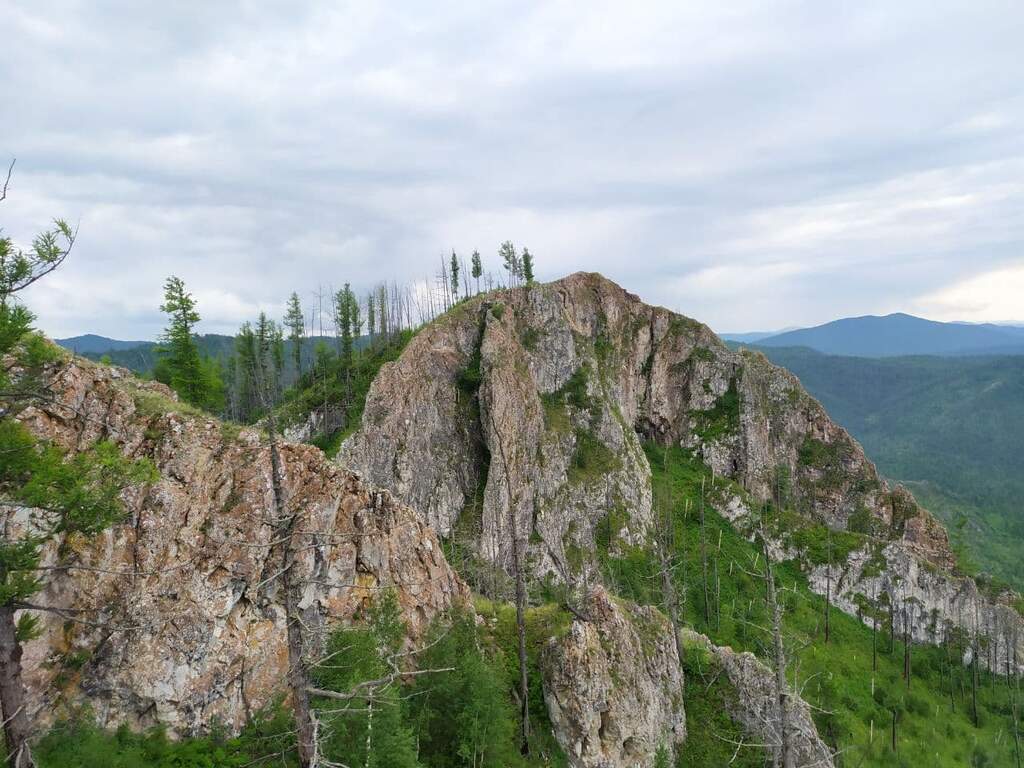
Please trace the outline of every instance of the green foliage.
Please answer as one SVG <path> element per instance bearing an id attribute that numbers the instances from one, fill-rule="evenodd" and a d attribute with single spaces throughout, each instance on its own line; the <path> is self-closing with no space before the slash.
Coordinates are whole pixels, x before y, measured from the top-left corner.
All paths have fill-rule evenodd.
<path id="1" fill-rule="evenodd" d="M 620 459 L 588 429 L 579 428 L 575 432 L 575 446 L 568 470 L 568 479 L 571 484 L 587 484 L 600 479 L 620 466 Z"/>
<path id="2" fill-rule="evenodd" d="M 287 768 L 297 767 L 297 762 L 287 756 L 291 745 L 287 733 L 291 730 L 290 714 L 279 703 L 264 712 L 258 713 L 237 738 L 228 738 L 221 729 L 215 728 L 207 736 L 171 741 L 162 729 L 156 728 L 143 733 L 136 733 L 123 726 L 112 732 L 96 727 L 89 711 L 80 712 L 71 720 L 60 722 L 45 735 L 35 747 L 34 754 L 39 768 L 241 768 L 258 764 L 270 764 Z"/>
<path id="3" fill-rule="evenodd" d="M 484 639 L 470 612 L 456 610 L 449 622 L 435 622 L 428 634 L 427 649 L 419 658 L 420 667 L 426 669 L 442 669 L 454 667 L 451 671 L 418 678 L 411 691 L 411 720 L 415 725 L 420 747 L 420 760 L 428 768 L 495 767 L 516 765 L 521 761 L 516 747 L 517 714 L 509 695 L 512 685 L 504 663 L 495 664 L 494 659 L 502 652 Z"/>
<path id="4" fill-rule="evenodd" d="M 838 564 L 844 563 L 851 552 L 861 548 L 868 542 L 865 536 L 847 531 L 833 531 L 823 524 L 804 522 L 791 530 L 790 541 L 811 565 L 821 565 L 829 563 Z"/>
<path id="5" fill-rule="evenodd" d="M 545 416 L 545 423 L 548 428 L 567 432 L 571 425 L 571 420 L 567 410 L 568 406 L 582 413 L 591 414 L 595 405 L 588 393 L 588 381 L 591 367 L 583 363 L 572 375 L 563 386 L 554 392 L 542 394 L 541 401 Z"/>
<path id="6" fill-rule="evenodd" d="M 739 429 L 740 399 L 735 378 L 729 381 L 728 390 L 719 397 L 711 409 L 696 413 L 696 434 L 705 442 L 712 442 L 737 433 Z"/>
<path id="7" fill-rule="evenodd" d="M 979 702 L 980 726 L 976 729 L 970 717 L 971 669 L 960 666 L 961 648 L 913 645 L 913 680 L 909 689 L 902 677 L 903 645 L 898 636 L 890 649 L 888 641 L 888 611 L 883 603 L 879 609 L 877 672 L 872 670 L 872 627 L 832 607 L 830 641 L 826 644 L 821 626 L 825 600 L 808 589 L 804 562 L 788 561 L 777 565 L 776 578 L 783 589 L 785 637 L 802 695 L 815 707 L 819 733 L 835 748 L 844 750 L 844 764 L 927 766 L 931 768 L 953 768 L 981 758 L 993 765 L 1012 765 L 1012 743 L 1005 736 L 1009 723 L 1009 691 L 1001 681 L 980 670 Z M 698 518 L 702 478 L 707 497 L 715 498 L 710 471 L 683 449 L 646 445 L 657 509 L 671 497 L 677 565 L 674 573 L 682 604 L 683 620 L 718 644 L 769 657 L 763 580 L 756 575 L 763 563 L 759 547 L 743 538 L 730 523 L 709 508 L 705 509 L 708 559 L 717 567 L 718 583 L 712 582 L 709 620 L 705 619 Z M 657 559 L 646 548 L 604 548 L 598 533 L 598 553 L 606 581 L 621 595 L 645 604 L 662 605 Z M 715 719 L 716 706 L 688 700 L 688 752 L 695 756 L 681 765 L 721 765 L 729 762 L 721 759 L 718 735 L 728 734 L 728 723 Z M 769 515 L 785 520 L 792 537 L 802 542 L 808 561 L 827 559 L 827 534 L 823 528 L 807 525 L 800 516 L 771 510 Z M 687 657 L 687 696 L 704 697 L 704 685 L 720 682 L 706 672 L 695 678 L 694 664 L 705 665 L 707 659 Z M 833 558 L 838 563 L 862 536 L 833 533 Z M 887 734 L 893 706 L 900 711 L 899 756 L 893 756 Z M 736 760 L 752 759 L 754 766 L 763 763 L 745 747 Z"/>
<path id="8" fill-rule="evenodd" d="M 533 256 L 528 249 L 524 247 L 521 256 L 521 268 L 522 276 L 528 286 L 534 284 L 534 260 Z"/>
<path id="9" fill-rule="evenodd" d="M 321 747 L 327 759 L 338 759 L 357 765 L 369 765 L 375 768 L 415 768 L 418 764 L 414 734 L 408 723 L 408 712 L 403 700 L 400 682 L 396 681 L 372 688 L 358 688 L 361 682 L 386 678 L 391 669 L 388 661 L 397 653 L 405 632 L 395 594 L 389 591 L 382 594 L 371 610 L 366 627 L 335 632 L 327 644 L 325 661 L 315 669 L 314 680 L 319 688 L 341 692 L 352 691 L 366 695 L 357 695 L 345 705 L 330 699 L 316 700 L 313 705 L 320 710 L 318 718 L 326 735 Z"/>
<path id="10" fill-rule="evenodd" d="M 769 763 L 766 749 L 754 744 L 738 749 L 737 744 L 751 742 L 750 738 L 728 714 L 745 693 L 736 690 L 710 653 L 698 644 L 686 648 L 683 663 L 683 671 L 685 680 L 684 701 L 688 729 L 686 741 L 676 761 L 677 768 L 716 768 L 729 765 L 738 768 L 761 768 Z"/>
<path id="11" fill-rule="evenodd" d="M 289 298 L 287 305 L 286 314 L 283 320 L 283 325 L 288 331 L 288 338 L 296 378 L 301 377 L 302 371 L 302 349 L 305 336 L 305 320 L 297 293 L 293 292 Z"/>
<path id="12" fill-rule="evenodd" d="M 293 385 L 283 392 L 280 413 L 282 422 L 299 421 L 315 410 L 326 408 L 330 411 L 341 411 L 343 418 L 339 425 L 318 436 L 314 442 L 330 454 L 338 448 L 343 440 L 360 425 L 370 385 L 383 364 L 396 360 L 413 336 L 415 331 L 403 330 L 387 336 L 379 336 L 376 342 L 368 345 L 354 354 L 350 365 L 341 357 L 335 354 L 325 345 L 320 345 L 314 365 Z"/>
<path id="13" fill-rule="evenodd" d="M 224 391 L 218 364 L 210 358 L 201 356 L 194 335 L 194 327 L 200 320 L 195 301 L 180 278 L 171 275 L 165 283 L 164 302 L 159 308 L 169 316 L 169 324 L 162 335 L 154 377 L 170 386 L 188 403 L 213 411 L 218 411 L 223 407 Z"/>
<path id="14" fill-rule="evenodd" d="M 18 538 L 5 538 L 0 546 L 0 606 L 26 599 L 40 588 L 37 571 L 41 549 L 44 544 L 59 537 L 92 536 L 118 520 L 124 512 L 119 496 L 125 486 L 153 482 L 157 477 L 155 468 L 149 460 L 127 461 L 113 443 L 99 442 L 91 449 L 68 457 L 56 446 L 35 440 L 21 424 L 10 419 L 1 419 L 0 424 L 0 450 L 5 460 L 0 466 L 0 495 L 7 501 L 21 504 L 32 509 L 33 532 Z"/>

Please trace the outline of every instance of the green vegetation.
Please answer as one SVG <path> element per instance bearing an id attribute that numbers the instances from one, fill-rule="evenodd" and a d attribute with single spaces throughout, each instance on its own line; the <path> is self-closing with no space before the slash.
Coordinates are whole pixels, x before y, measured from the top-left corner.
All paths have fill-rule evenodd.
<path id="1" fill-rule="evenodd" d="M 1020 500 L 1024 497 L 1024 476 L 1020 462 L 1020 435 L 1024 433 L 1024 356 L 974 357 L 904 357 L 875 359 L 826 355 L 802 348 L 761 348 L 772 361 L 796 373 L 807 390 L 825 406 L 831 417 L 851 432 L 883 474 L 906 484 L 922 504 L 953 529 L 959 519 L 965 521 L 960 539 L 962 563 L 971 573 L 980 567 L 1004 579 L 1020 590 L 1024 589 L 1024 516 Z"/>
<path id="2" fill-rule="evenodd" d="M 947 766 L 1012 765 L 1013 744 L 1005 735 L 1011 726 L 1009 690 L 1000 678 L 979 671 L 978 727 L 972 721 L 971 670 L 960 665 L 962 646 L 954 641 L 950 647 L 912 646 L 912 679 L 909 687 L 902 677 L 904 647 L 898 636 L 890 646 L 886 609 L 878 610 L 877 671 L 872 671 L 872 628 L 836 609 L 831 610 L 829 642 L 825 642 L 823 630 L 824 599 L 809 590 L 802 561 L 787 561 L 776 566 L 776 575 L 785 597 L 784 634 L 791 657 L 790 680 L 794 670 L 805 699 L 822 710 L 814 714 L 821 735 L 834 748 L 844 749 L 843 765 Z M 760 549 L 740 536 L 730 523 L 709 508 L 705 509 L 705 542 L 710 563 L 709 604 L 705 607 L 698 521 L 702 479 L 710 496 L 711 472 L 683 449 L 645 446 L 652 469 L 656 505 L 666 504 L 670 492 L 677 555 L 676 588 L 683 597 L 683 620 L 718 643 L 768 658 L 763 580 L 759 578 Z M 641 603 L 662 605 L 657 560 L 649 550 L 637 548 L 612 553 L 598 546 L 606 581 L 621 595 Z M 712 719 L 710 740 L 701 721 L 691 721 L 690 734 L 697 744 L 706 744 L 707 756 L 680 765 L 723 765 L 713 743 L 727 724 Z M 811 562 L 823 561 L 824 528 L 814 526 L 794 534 Z M 832 533 L 833 556 L 837 560 L 862 537 Z M 898 754 L 892 753 L 890 727 L 894 708 L 898 717 Z M 768 509 L 769 522 L 780 512 Z"/>
<path id="3" fill-rule="evenodd" d="M 75 719 L 60 723 L 44 736 L 33 752 L 39 768 L 244 768 L 258 761 L 262 763 L 274 758 L 288 747 L 287 738 L 280 736 L 291 728 L 290 718 L 282 706 L 271 708 L 269 715 L 258 715 L 237 738 L 229 738 L 218 729 L 207 736 L 171 742 L 162 729 L 153 729 L 141 735 L 124 726 L 110 733 L 96 727 L 89 712 L 81 712 Z M 282 761 L 267 764 L 282 765 Z M 283 762 L 288 767 L 295 763 Z"/>
<path id="4" fill-rule="evenodd" d="M 562 387 L 555 391 L 541 395 L 541 400 L 545 416 L 545 425 L 550 429 L 563 432 L 570 430 L 572 422 L 567 406 L 590 415 L 593 409 L 594 404 L 588 393 L 589 366 L 582 364 L 572 375 Z"/>
<path id="5" fill-rule="evenodd" d="M 735 378 L 729 381 L 728 389 L 715 403 L 711 409 L 697 413 L 696 434 L 705 442 L 713 442 L 737 433 L 739 429 L 740 399 Z"/>
<path id="6" fill-rule="evenodd" d="M 683 755 L 676 763 L 681 767 L 734 766 L 738 768 L 762 768 L 769 763 L 767 750 L 758 746 L 752 746 L 737 750 L 736 744 L 750 740 L 739 725 L 729 717 L 729 710 L 743 693 L 733 687 L 710 652 L 702 646 L 695 644 L 686 647 L 683 668 L 685 678 L 684 701 L 688 730 Z"/>
<path id="7" fill-rule="evenodd" d="M 393 593 L 387 592 L 370 607 L 365 626 L 335 631 L 329 640 L 325 660 L 313 676 L 318 689 L 356 694 L 344 703 L 323 696 L 314 701 L 325 738 L 320 743 L 325 759 L 382 768 L 564 768 L 565 759 L 551 735 L 540 687 L 539 654 L 546 639 L 565 630 L 568 616 L 553 607 L 531 609 L 527 618 L 529 661 L 534 682 L 531 692 L 532 743 L 530 757 L 520 756 L 517 743 L 518 714 L 512 698 L 513 681 L 516 677 L 515 620 L 513 607 L 481 601 L 476 608 L 488 621 L 478 626 L 471 613 L 461 608 L 435 620 L 427 632 L 423 651 L 415 656 L 416 669 L 432 672 L 390 679 L 392 663 L 402 661 L 401 643 L 406 631 Z M 295 767 L 289 713 L 279 705 L 254 719 L 236 739 L 218 733 L 171 743 L 160 729 L 137 735 L 124 728 L 108 733 L 89 724 L 88 712 L 53 729 L 41 742 L 36 752 L 40 768 L 233 768 L 261 764 Z M 389 679 L 368 689 L 365 681 Z"/>
<path id="8" fill-rule="evenodd" d="M 186 289 L 182 280 L 173 276 L 168 278 L 165 285 L 164 302 L 159 308 L 169 316 L 169 325 L 162 335 L 153 377 L 167 384 L 187 402 L 211 411 L 219 411 L 224 405 L 224 388 L 219 366 L 214 359 L 201 356 L 194 335 L 194 327 L 200 319 L 194 299 Z"/>
<path id="9" fill-rule="evenodd" d="M 377 373 L 385 363 L 395 361 L 415 334 L 413 330 L 403 330 L 386 339 L 381 339 L 353 353 L 350 363 L 323 344 L 312 367 L 294 385 L 283 392 L 281 412 L 285 420 L 295 421 L 314 411 L 338 414 L 336 420 L 328 419 L 325 427 L 312 441 L 332 457 L 342 443 L 360 424 L 370 386 Z"/>

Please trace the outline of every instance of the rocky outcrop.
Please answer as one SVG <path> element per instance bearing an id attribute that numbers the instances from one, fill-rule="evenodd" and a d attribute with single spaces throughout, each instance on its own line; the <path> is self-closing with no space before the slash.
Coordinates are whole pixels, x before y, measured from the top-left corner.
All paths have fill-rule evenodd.
<path id="1" fill-rule="evenodd" d="M 275 576 L 270 514 L 272 494 L 268 448 L 256 430 L 238 431 L 184 408 L 164 386 L 132 379 L 127 372 L 74 359 L 53 368 L 50 379 L 54 400 L 24 413 L 22 419 L 35 434 L 72 450 L 84 450 L 100 440 L 112 440 L 128 457 L 152 459 L 161 477 L 154 485 L 125 492 L 127 518 L 91 542 L 70 538 L 46 553 L 45 565 L 53 568 L 36 602 L 68 611 L 63 616 L 43 612 L 43 634 L 26 645 L 26 676 L 33 706 L 45 720 L 66 704 L 89 703 L 101 724 L 164 725 L 184 734 L 218 721 L 233 728 L 282 691 L 287 655 L 279 581 Z M 296 534 L 304 541 L 291 579 L 302 586 L 301 608 L 308 652 L 314 655 L 326 632 L 357 617 L 381 590 L 394 589 L 413 638 L 422 632 L 431 617 L 469 594 L 447 563 L 434 533 L 407 505 L 325 460 L 320 450 L 307 446 L 282 445 L 283 480 L 287 511 L 298 515 Z M 4 509 L 6 526 L 18 526 L 20 511 Z M 67 616 L 87 618 L 88 623 L 64 620 Z"/>
<path id="2" fill-rule="evenodd" d="M 564 749 L 573 768 L 630 768 L 651 766 L 660 747 L 671 755 L 684 743 L 686 730 L 683 700 L 683 677 L 669 622 L 652 607 L 640 607 L 617 600 L 598 587 L 590 595 L 586 603 L 587 621 L 576 620 L 564 637 L 551 639 L 543 655 L 544 694 L 555 736 Z"/>
<path id="3" fill-rule="evenodd" d="M 785 498 L 785 504 L 836 529 L 858 528 L 888 539 L 902 540 L 915 555 L 944 568 L 954 563 L 944 530 L 905 491 L 888 487 L 857 445 L 801 387 L 797 379 L 756 353 L 730 351 L 705 325 L 640 300 L 599 275 L 578 273 L 554 283 L 492 293 L 467 301 L 417 335 L 397 362 L 384 366 L 370 390 L 360 429 L 341 447 L 340 462 L 393 492 L 423 514 L 442 536 L 459 535 L 470 538 L 480 555 L 508 563 L 510 546 L 501 506 L 512 495 L 520 537 L 530 540 L 530 559 L 537 575 L 564 576 L 585 567 L 599 526 L 610 544 L 643 541 L 651 516 L 650 470 L 640 442 L 644 439 L 690 447 L 720 475 L 735 480 L 758 500 Z"/>
<path id="4" fill-rule="evenodd" d="M 731 718 L 742 726 L 751 743 L 765 745 L 771 752 L 780 753 L 782 734 L 777 685 L 773 672 L 749 652 L 738 653 L 730 648 L 715 645 L 705 636 L 685 628 L 681 633 L 687 653 L 699 653 L 705 656 L 697 662 L 709 678 L 723 673 L 733 694 L 725 698 L 725 706 Z M 832 753 L 820 738 L 807 703 L 797 695 L 792 695 L 787 706 L 786 729 L 794 768 L 831 768 L 834 764 Z"/>
<path id="5" fill-rule="evenodd" d="M 883 546 L 873 544 L 853 552 L 842 562 L 832 567 L 831 592 L 836 606 L 847 613 L 859 616 L 868 625 L 876 621 L 884 629 L 891 620 L 896 635 L 909 634 L 914 641 L 935 644 L 951 641 L 969 648 L 978 647 L 979 664 L 1001 674 L 1024 674 L 1024 619 L 1012 603 L 1017 596 L 1009 591 L 986 595 L 975 580 L 940 570 L 919 559 L 899 541 Z M 817 565 L 808 574 L 809 584 L 814 591 L 824 595 L 829 586 L 828 565 Z"/>

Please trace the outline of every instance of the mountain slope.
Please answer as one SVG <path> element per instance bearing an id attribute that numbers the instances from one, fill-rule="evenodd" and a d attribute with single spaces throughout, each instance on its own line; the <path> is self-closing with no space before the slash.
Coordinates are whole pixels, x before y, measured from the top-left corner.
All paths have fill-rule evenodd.
<path id="1" fill-rule="evenodd" d="M 152 342 L 140 341 L 123 341 L 93 334 L 85 334 L 79 336 L 53 340 L 60 346 L 77 354 L 84 355 L 93 353 L 97 354 L 134 348 L 153 344 Z"/>
<path id="2" fill-rule="evenodd" d="M 866 316 L 840 319 L 815 327 L 795 330 L 756 340 L 758 346 L 779 347 L 806 347 L 829 354 L 871 357 L 912 355 L 1024 354 L 1024 339 L 1016 328 L 989 324 L 979 325 L 936 322 L 901 313 L 882 316 Z"/>
<path id="3" fill-rule="evenodd" d="M 854 435 L 886 476 L 914 484 L 915 492 L 924 494 L 948 525 L 963 511 L 973 520 L 968 532 L 975 565 L 1024 588 L 1024 564 L 1018 554 L 1024 546 L 1024 461 L 1021 450 L 1024 427 L 1024 356 L 964 357 L 899 357 L 879 359 L 825 355 L 808 349 L 762 347 L 762 351 L 775 363 L 792 371 L 838 422 Z"/>

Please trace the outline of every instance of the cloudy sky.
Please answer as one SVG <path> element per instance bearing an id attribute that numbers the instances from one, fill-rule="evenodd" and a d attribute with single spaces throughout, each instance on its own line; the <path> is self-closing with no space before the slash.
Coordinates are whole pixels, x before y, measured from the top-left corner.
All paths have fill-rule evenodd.
<path id="1" fill-rule="evenodd" d="M 47 332 L 60 336 L 90 331 L 127 339 L 156 336 L 162 282 L 168 274 L 180 275 L 199 298 L 204 332 L 230 332 L 261 309 L 277 314 L 291 289 L 310 300 L 318 284 L 362 288 L 381 278 L 420 279 L 435 270 L 441 252 L 480 250 L 493 269 L 501 239 L 530 246 L 544 280 L 582 269 L 602 271 L 643 297 L 703 320 L 722 332 L 819 323 L 843 315 L 907 311 L 939 319 L 1024 321 L 1024 6 L 1015 0 L 958 2 L 568 3 L 175 2 L 6 0 L 0 4 L 0 157 L 18 159 L 8 198 L 0 207 L 0 226 L 22 244 L 56 215 L 80 224 L 80 238 L 71 261 L 27 297 Z"/>

